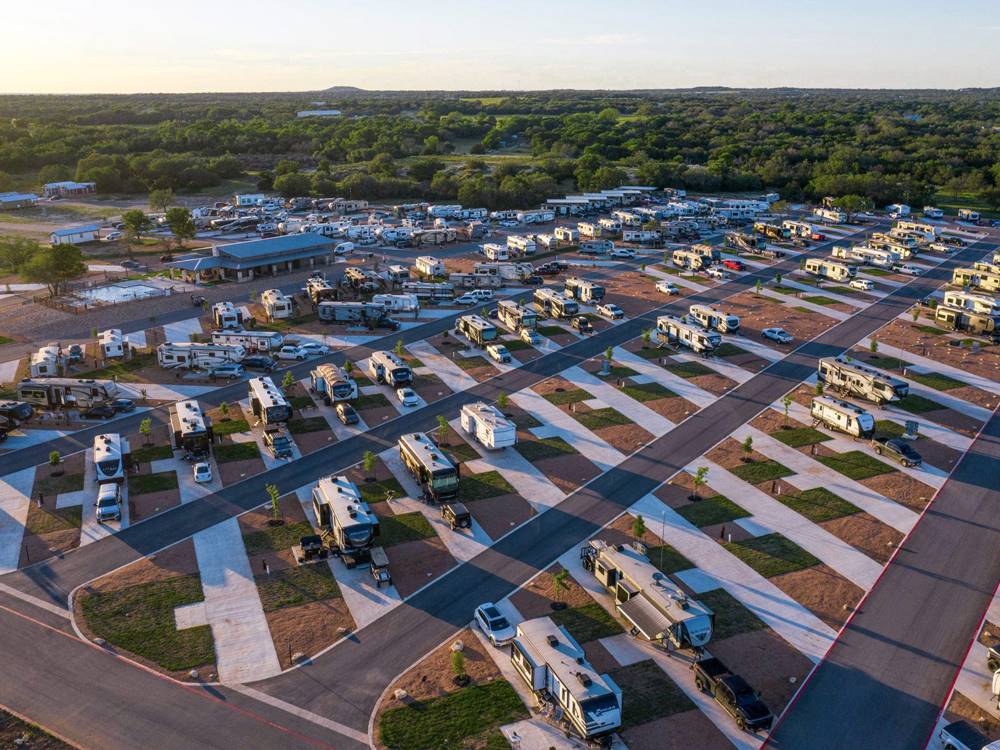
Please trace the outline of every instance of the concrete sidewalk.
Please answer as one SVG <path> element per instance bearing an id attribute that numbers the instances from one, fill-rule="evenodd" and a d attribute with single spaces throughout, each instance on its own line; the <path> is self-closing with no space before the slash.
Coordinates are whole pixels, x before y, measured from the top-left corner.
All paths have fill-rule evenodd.
<path id="1" fill-rule="evenodd" d="M 613 352 L 615 360 L 621 364 L 631 368 L 652 381 L 660 384 L 699 407 L 703 408 L 716 401 L 717 397 L 694 384 L 689 380 L 674 374 L 652 361 L 639 356 L 620 347 L 616 347 Z M 663 357 L 669 356 L 669 351 L 664 350 Z"/>
<path id="2" fill-rule="evenodd" d="M 165 341 L 174 343 L 179 342 L 190 342 L 192 334 L 201 334 L 203 331 L 200 320 L 198 317 L 188 319 L 162 325 Z"/>
<path id="3" fill-rule="evenodd" d="M 0 478 L 0 573 L 7 573 L 17 570 L 21 551 L 21 545 L 30 504 L 35 475 L 35 467 L 30 467 Z"/>
<path id="4" fill-rule="evenodd" d="M 262 679 L 280 673 L 281 669 L 251 569 L 237 518 L 230 519 L 195 534 L 193 538 L 204 594 L 204 620 L 212 628 L 220 682 L 241 683 Z"/>
<path id="5" fill-rule="evenodd" d="M 431 345 L 425 341 L 411 343 L 407 348 L 412 354 L 422 361 L 429 371 L 440 378 L 448 388 L 455 392 L 460 392 L 475 386 L 478 381 L 459 367 L 454 362 Z"/>
<path id="6" fill-rule="evenodd" d="M 845 313 L 826 306 L 813 303 L 800 298 L 791 297 L 774 291 L 765 285 L 759 292 L 764 296 L 779 300 L 785 303 L 794 302 L 794 306 L 798 306 L 826 317 L 832 318 L 838 321 L 843 321 L 849 318 L 853 313 Z M 821 291 L 816 291 L 816 296 L 820 295 L 824 296 Z"/>
<path id="7" fill-rule="evenodd" d="M 821 295 L 858 309 L 866 307 L 870 304 L 862 300 L 833 292 L 821 287 L 820 288 L 797 280 L 794 276 L 789 275 L 782 278 L 782 286 L 789 287 L 810 295 Z"/>
<path id="8" fill-rule="evenodd" d="M 586 403 L 594 408 L 611 407 L 627 417 L 647 431 L 658 437 L 673 429 L 674 423 L 645 406 L 618 389 L 608 381 L 591 374 L 579 367 L 575 366 L 563 372 L 566 378 L 588 391 L 601 403 L 599 404 Z"/>
<path id="9" fill-rule="evenodd" d="M 674 275 L 654 267 L 648 264 L 644 272 L 658 280 L 665 280 L 674 283 L 676 286 L 689 288 L 695 292 L 703 292 L 710 287 L 681 277 L 681 274 Z"/>

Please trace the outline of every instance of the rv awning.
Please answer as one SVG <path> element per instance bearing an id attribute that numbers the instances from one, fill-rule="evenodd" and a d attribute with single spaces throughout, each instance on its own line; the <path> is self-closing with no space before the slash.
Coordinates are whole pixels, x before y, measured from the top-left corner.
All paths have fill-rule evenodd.
<path id="1" fill-rule="evenodd" d="M 671 627 L 671 621 L 650 603 L 644 596 L 634 596 L 626 602 L 618 604 L 618 609 L 624 617 L 636 627 L 641 635 L 649 640 L 655 640 Z"/>

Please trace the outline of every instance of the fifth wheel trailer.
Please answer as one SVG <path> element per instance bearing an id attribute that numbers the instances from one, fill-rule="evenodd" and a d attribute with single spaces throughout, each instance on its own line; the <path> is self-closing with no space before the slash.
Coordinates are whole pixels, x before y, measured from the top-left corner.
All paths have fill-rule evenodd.
<path id="1" fill-rule="evenodd" d="M 740 329 L 740 318 L 733 314 L 728 314 L 706 305 L 692 304 L 689 309 L 689 318 L 695 321 L 704 328 L 710 330 L 716 330 L 722 333 L 734 333 Z"/>
<path id="2" fill-rule="evenodd" d="M 310 372 L 311 385 L 314 392 L 323 397 L 325 403 L 329 405 L 336 401 L 352 400 L 358 397 L 358 390 L 356 381 L 347 373 L 345 369 L 334 364 L 330 363 L 320 365 Z"/>
<path id="3" fill-rule="evenodd" d="M 853 404 L 827 396 L 817 396 L 812 399 L 811 414 L 816 423 L 821 423 L 834 430 L 843 432 L 854 437 L 863 438 L 870 438 L 875 432 L 875 421 L 873 415 Z"/>
<path id="4" fill-rule="evenodd" d="M 807 258 L 804 269 L 806 273 L 816 277 L 840 282 L 848 280 L 856 276 L 857 268 L 831 260 L 820 258 Z"/>
<path id="5" fill-rule="evenodd" d="M 818 380 L 833 390 L 848 395 L 856 396 L 878 404 L 882 404 L 897 401 L 908 396 L 910 386 L 907 382 L 875 368 L 863 364 L 854 360 L 848 361 L 832 357 L 819 359 L 818 368 Z"/>
<path id="6" fill-rule="evenodd" d="M 684 346 L 698 353 L 708 354 L 722 344 L 721 335 L 714 331 L 707 331 L 695 324 L 670 316 L 658 316 L 657 321 L 657 332 L 671 344 Z"/>
<path id="7" fill-rule="evenodd" d="M 516 444 L 516 425 L 508 419 L 495 407 L 483 402 L 475 402 L 462 406 L 460 414 L 461 426 L 466 433 L 475 437 L 478 442 L 488 449 L 502 449 Z"/>

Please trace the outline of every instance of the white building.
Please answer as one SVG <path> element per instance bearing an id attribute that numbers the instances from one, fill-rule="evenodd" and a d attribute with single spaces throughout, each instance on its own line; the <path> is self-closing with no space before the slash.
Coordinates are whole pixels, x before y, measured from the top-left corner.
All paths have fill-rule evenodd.
<path id="1" fill-rule="evenodd" d="M 85 226 L 61 228 L 53 231 L 49 233 L 50 244 L 55 245 L 75 245 L 85 243 L 99 241 L 99 225 L 85 225 Z"/>

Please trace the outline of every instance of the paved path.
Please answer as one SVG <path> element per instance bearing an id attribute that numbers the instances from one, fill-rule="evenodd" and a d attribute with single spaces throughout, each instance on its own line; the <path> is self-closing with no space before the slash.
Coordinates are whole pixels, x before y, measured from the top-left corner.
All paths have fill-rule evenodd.
<path id="1" fill-rule="evenodd" d="M 803 308 L 826 317 L 841 321 L 845 320 L 850 317 L 852 313 L 845 313 L 827 306 L 814 303 L 801 298 L 797 298 L 777 292 L 766 286 L 761 289 L 760 294 L 780 301 L 784 303 Z M 816 296 L 821 296 L 822 292 L 818 290 L 814 290 Z"/>
<path id="2" fill-rule="evenodd" d="M 703 408 L 714 402 L 717 397 L 688 380 L 669 371 L 655 362 L 639 356 L 620 347 L 615 347 L 614 352 L 614 360 L 633 369 L 650 380 L 660 384 L 699 407 Z M 669 356 L 669 352 L 665 350 L 664 357 Z"/>
<path id="3" fill-rule="evenodd" d="M 189 319 L 163 324 L 164 337 L 167 342 L 190 342 L 192 334 L 200 334 L 203 332 L 200 320 L 197 316 Z"/>
<path id="4" fill-rule="evenodd" d="M 30 504 L 36 468 L 31 467 L 0 478 L 0 574 L 17 570 L 21 551 L 21 545 Z"/>
<path id="5" fill-rule="evenodd" d="M 419 341 L 411 344 L 407 347 L 412 354 L 422 361 L 427 368 L 441 379 L 447 387 L 454 392 L 463 391 L 476 385 L 478 381 L 470 375 L 426 341 Z"/>
<path id="6" fill-rule="evenodd" d="M 574 367 L 565 371 L 564 376 L 589 392 L 601 403 L 597 404 L 587 404 L 598 408 L 610 406 L 633 421 L 637 425 L 654 435 L 664 434 L 674 427 L 674 423 L 650 409 L 617 388 L 608 381 L 591 374 L 579 367 Z"/>

